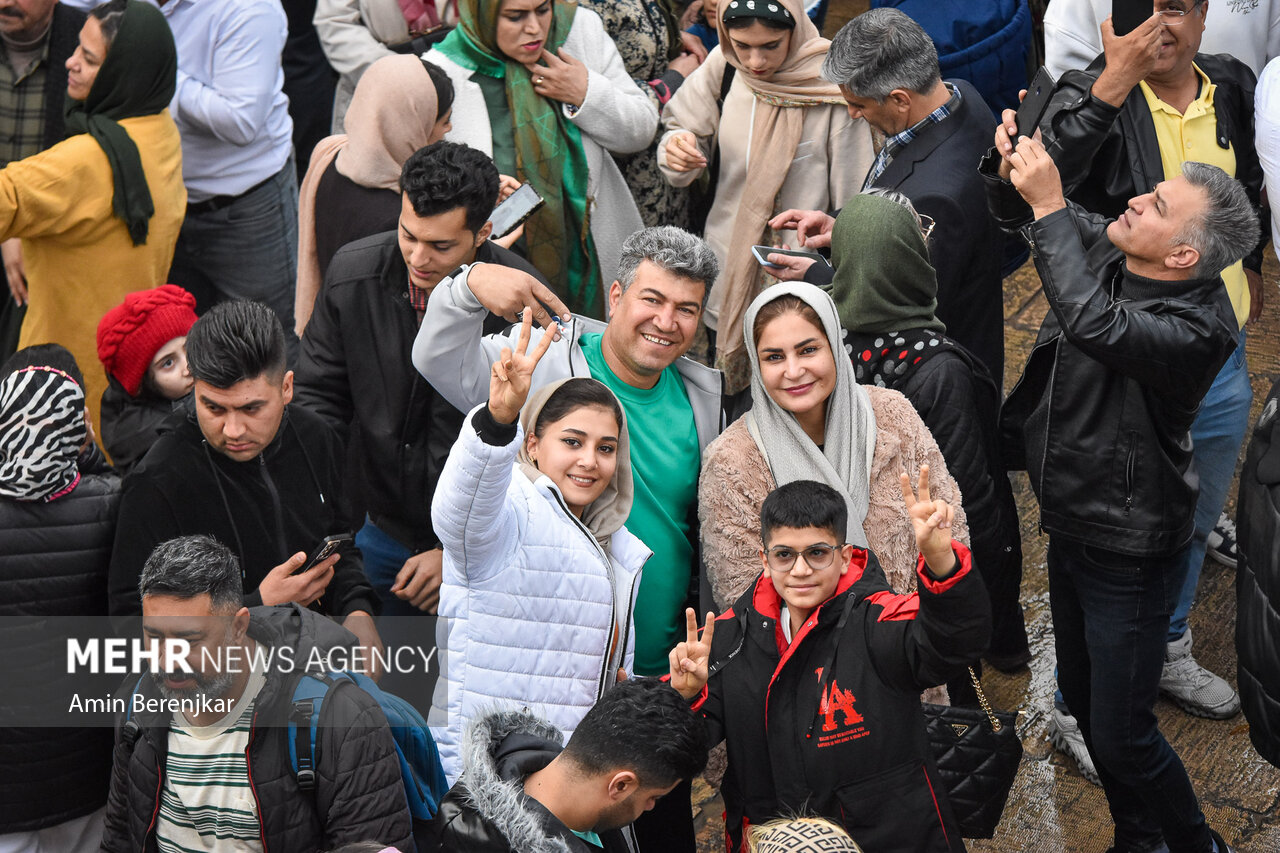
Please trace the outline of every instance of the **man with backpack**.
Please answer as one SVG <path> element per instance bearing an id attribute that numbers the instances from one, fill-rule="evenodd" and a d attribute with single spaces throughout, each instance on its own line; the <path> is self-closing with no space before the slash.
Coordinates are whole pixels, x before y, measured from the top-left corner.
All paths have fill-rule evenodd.
<path id="1" fill-rule="evenodd" d="M 344 677 L 334 678 L 326 693 L 307 702 L 320 705 L 313 737 L 289 737 L 299 713 L 298 686 L 332 652 L 359 646 L 354 635 L 326 617 L 294 605 L 245 608 L 239 562 L 231 551 L 208 536 L 186 536 L 161 543 L 146 561 L 139 578 L 144 643 L 159 643 L 164 650 L 160 665 L 140 679 L 129 678 L 121 693 L 128 707 L 117 737 L 102 849 L 105 853 L 223 848 L 265 851 L 325 849 L 369 839 L 413 852 L 412 821 L 402 776 L 400 752 L 380 701 Z M 300 768 L 294 756 L 301 752 L 313 759 Z"/>

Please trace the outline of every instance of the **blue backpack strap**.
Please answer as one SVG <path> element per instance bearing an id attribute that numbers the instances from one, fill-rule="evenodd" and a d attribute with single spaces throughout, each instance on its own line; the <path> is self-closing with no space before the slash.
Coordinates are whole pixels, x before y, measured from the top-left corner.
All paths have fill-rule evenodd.
<path id="1" fill-rule="evenodd" d="M 329 675 L 305 672 L 295 685 L 288 722 L 287 738 L 290 761 L 301 790 L 312 793 L 316 786 L 316 767 L 315 752 L 316 736 L 323 699 L 333 683 Z"/>

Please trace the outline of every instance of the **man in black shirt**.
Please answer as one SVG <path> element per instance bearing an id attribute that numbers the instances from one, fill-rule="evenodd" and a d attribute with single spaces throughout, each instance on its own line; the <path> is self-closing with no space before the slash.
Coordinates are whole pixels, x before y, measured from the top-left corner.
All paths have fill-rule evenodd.
<path id="1" fill-rule="evenodd" d="M 498 195 L 499 173 L 488 156 L 464 145 L 441 141 L 417 151 L 406 163 L 401 175 L 402 211 L 398 229 L 348 244 L 334 256 L 303 337 L 297 375 L 297 401 L 335 427 L 357 456 L 368 518 L 355 539 L 365 557 L 365 571 L 383 603 L 382 630 L 391 646 L 433 639 L 443 552 L 430 522 L 430 506 L 440 470 L 461 427 L 462 417 L 413 367 L 410 353 L 432 290 L 462 265 L 483 262 L 511 266 L 546 281 L 525 259 L 490 241 L 490 215 Z M 389 672 L 384 685 L 425 711 L 438 668 L 433 663 L 428 672 Z M 507 322 L 491 316 L 487 333 L 505 328 Z"/>

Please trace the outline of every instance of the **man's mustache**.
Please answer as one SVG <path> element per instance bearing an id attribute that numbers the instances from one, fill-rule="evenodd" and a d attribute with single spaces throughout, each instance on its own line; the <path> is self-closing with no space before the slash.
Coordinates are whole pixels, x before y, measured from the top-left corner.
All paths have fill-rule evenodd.
<path id="1" fill-rule="evenodd" d="M 16 7 L 5 7 L 0 9 L 0 16 L 17 18 L 21 18 L 25 15 L 22 10 Z"/>

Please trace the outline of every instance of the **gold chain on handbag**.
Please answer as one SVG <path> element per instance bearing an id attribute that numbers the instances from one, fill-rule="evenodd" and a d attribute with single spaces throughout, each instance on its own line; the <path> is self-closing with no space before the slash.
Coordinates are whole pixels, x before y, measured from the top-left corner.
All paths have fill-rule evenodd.
<path id="1" fill-rule="evenodd" d="M 1003 726 L 995 716 L 984 692 L 979 678 L 972 667 L 968 667 L 968 671 L 982 709 L 986 714 L 991 724 L 993 731 L 999 732 Z"/>

